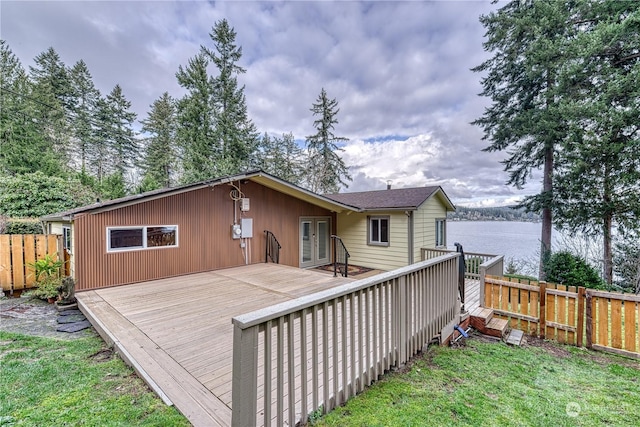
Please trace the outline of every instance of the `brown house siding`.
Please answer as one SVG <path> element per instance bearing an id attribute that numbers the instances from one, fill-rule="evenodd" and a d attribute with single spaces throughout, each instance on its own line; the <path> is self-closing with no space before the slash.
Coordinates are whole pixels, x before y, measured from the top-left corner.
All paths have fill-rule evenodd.
<path id="1" fill-rule="evenodd" d="M 222 184 L 215 187 L 196 190 L 98 213 L 86 213 L 75 217 L 75 245 L 77 290 L 85 290 L 150 280 L 241 265 L 245 263 L 239 241 L 231 238 L 231 227 L 234 217 L 233 202 L 230 197 L 231 186 Z M 256 183 L 249 182 L 241 186 L 245 197 L 250 198 L 250 210 L 242 215 L 253 220 L 253 237 L 250 241 L 251 263 L 264 262 L 265 239 L 264 230 L 271 230 L 281 243 L 280 264 L 299 266 L 299 218 L 305 216 L 331 216 L 333 231 L 336 225 L 336 216 L 327 210 L 270 189 Z M 106 246 L 106 230 L 108 226 L 178 225 L 178 247 L 125 251 L 108 253 Z M 239 221 L 240 213 L 238 209 L 237 214 Z"/>

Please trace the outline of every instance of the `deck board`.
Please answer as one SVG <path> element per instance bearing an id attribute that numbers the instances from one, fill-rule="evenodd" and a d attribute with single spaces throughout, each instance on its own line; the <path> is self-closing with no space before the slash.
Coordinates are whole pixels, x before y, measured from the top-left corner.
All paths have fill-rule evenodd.
<path id="1" fill-rule="evenodd" d="M 188 419 L 194 426 L 228 426 L 231 422 L 232 337 L 233 337 L 232 317 L 304 295 L 337 286 L 352 280 L 324 273 L 271 264 L 256 264 L 246 266 L 147 282 L 125 286 L 77 293 L 80 305 L 105 340 L 114 342 L 120 353 L 135 359 L 131 362 L 142 377 L 155 384 Z"/>
<path id="2" fill-rule="evenodd" d="M 196 426 L 228 426 L 231 422 L 231 404 L 233 329 L 231 319 L 235 316 L 352 281 L 360 277 L 341 278 L 322 272 L 272 264 L 254 264 L 246 266 L 152 281 L 132 285 L 81 292 L 77 296 L 81 308 L 107 342 L 113 342 L 123 357 L 154 390 L 171 402 Z M 478 284 L 467 281 L 466 290 L 467 307 L 479 304 Z M 295 368 L 297 383 L 301 368 L 298 363 Z M 338 370 L 338 382 L 342 381 L 342 365 Z M 342 345 L 338 341 L 338 353 L 342 352 Z M 311 338 L 310 333 L 306 338 L 310 346 Z M 272 364 L 275 370 L 275 354 Z M 332 371 L 329 380 L 334 381 Z"/>

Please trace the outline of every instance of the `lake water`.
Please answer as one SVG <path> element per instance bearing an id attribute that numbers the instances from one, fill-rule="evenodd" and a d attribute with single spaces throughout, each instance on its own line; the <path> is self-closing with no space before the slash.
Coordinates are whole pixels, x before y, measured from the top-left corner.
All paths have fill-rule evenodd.
<path id="1" fill-rule="evenodd" d="M 447 221 L 447 248 L 455 249 L 454 243 L 461 243 L 465 252 L 473 252 L 487 254 L 504 255 L 506 260 L 512 259 L 522 265 L 523 269 L 530 273 L 534 272 L 538 262 L 540 243 L 541 223 L 506 221 Z"/>

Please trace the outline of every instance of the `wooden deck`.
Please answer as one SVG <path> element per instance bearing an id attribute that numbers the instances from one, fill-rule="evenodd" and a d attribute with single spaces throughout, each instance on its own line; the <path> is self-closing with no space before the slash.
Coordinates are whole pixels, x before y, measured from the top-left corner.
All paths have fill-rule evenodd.
<path id="1" fill-rule="evenodd" d="M 121 355 L 166 403 L 173 404 L 196 426 L 230 426 L 231 420 L 232 343 L 233 336 L 232 317 L 304 295 L 330 288 L 353 280 L 319 272 L 272 264 L 256 264 L 246 266 L 79 293 L 77 297 L 81 308 L 104 339 L 113 344 Z"/>
<path id="2" fill-rule="evenodd" d="M 77 293 L 80 307 L 106 342 L 112 344 L 121 356 L 167 404 L 172 404 L 196 426 L 231 426 L 231 401 L 233 330 L 231 319 L 235 316 L 340 285 L 364 277 L 334 278 L 332 274 L 272 264 L 255 264 L 247 266 L 189 275 L 112 288 Z M 468 280 L 466 287 L 467 308 L 475 306 L 479 303 L 479 285 Z"/>
<path id="3" fill-rule="evenodd" d="M 466 311 L 470 313 L 474 310 L 480 306 L 480 280 L 470 279 L 466 278 L 465 281 L 465 307 Z"/>

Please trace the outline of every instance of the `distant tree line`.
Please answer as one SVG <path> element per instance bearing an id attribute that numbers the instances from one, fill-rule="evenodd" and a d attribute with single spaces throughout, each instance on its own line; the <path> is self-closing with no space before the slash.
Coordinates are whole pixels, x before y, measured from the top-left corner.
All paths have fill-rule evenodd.
<path id="1" fill-rule="evenodd" d="M 492 207 L 478 208 L 458 206 L 455 212 L 449 212 L 446 217 L 451 220 L 487 221 L 515 221 L 536 222 L 540 222 L 540 215 L 537 213 L 527 211 L 524 207 Z"/>
<path id="2" fill-rule="evenodd" d="M 306 147 L 299 147 L 292 133 L 280 135 L 260 134 L 248 114 L 243 86 L 238 83 L 238 76 L 247 71 L 239 65 L 243 49 L 235 44 L 236 33 L 226 19 L 215 23 L 210 34 L 211 46 L 201 46 L 199 52 L 176 71 L 177 81 L 187 92 L 178 100 L 165 91 L 149 107 L 148 115 L 138 121 L 140 132 L 136 132 L 136 116 L 120 85 L 116 84 L 109 93 L 103 94 L 96 88 L 86 63 L 82 59 L 70 67 L 65 65 L 53 46 L 38 55 L 27 71 L 4 40 L 0 40 L 0 214 L 11 216 L 35 216 L 71 208 L 101 199 L 112 199 L 131 194 L 259 169 L 320 193 L 336 192 L 350 180 L 347 168 L 340 156 L 340 144 L 347 140 L 334 134 L 338 111 L 336 99 L 330 99 L 323 88 L 310 110 L 316 133 L 306 137 Z"/>

